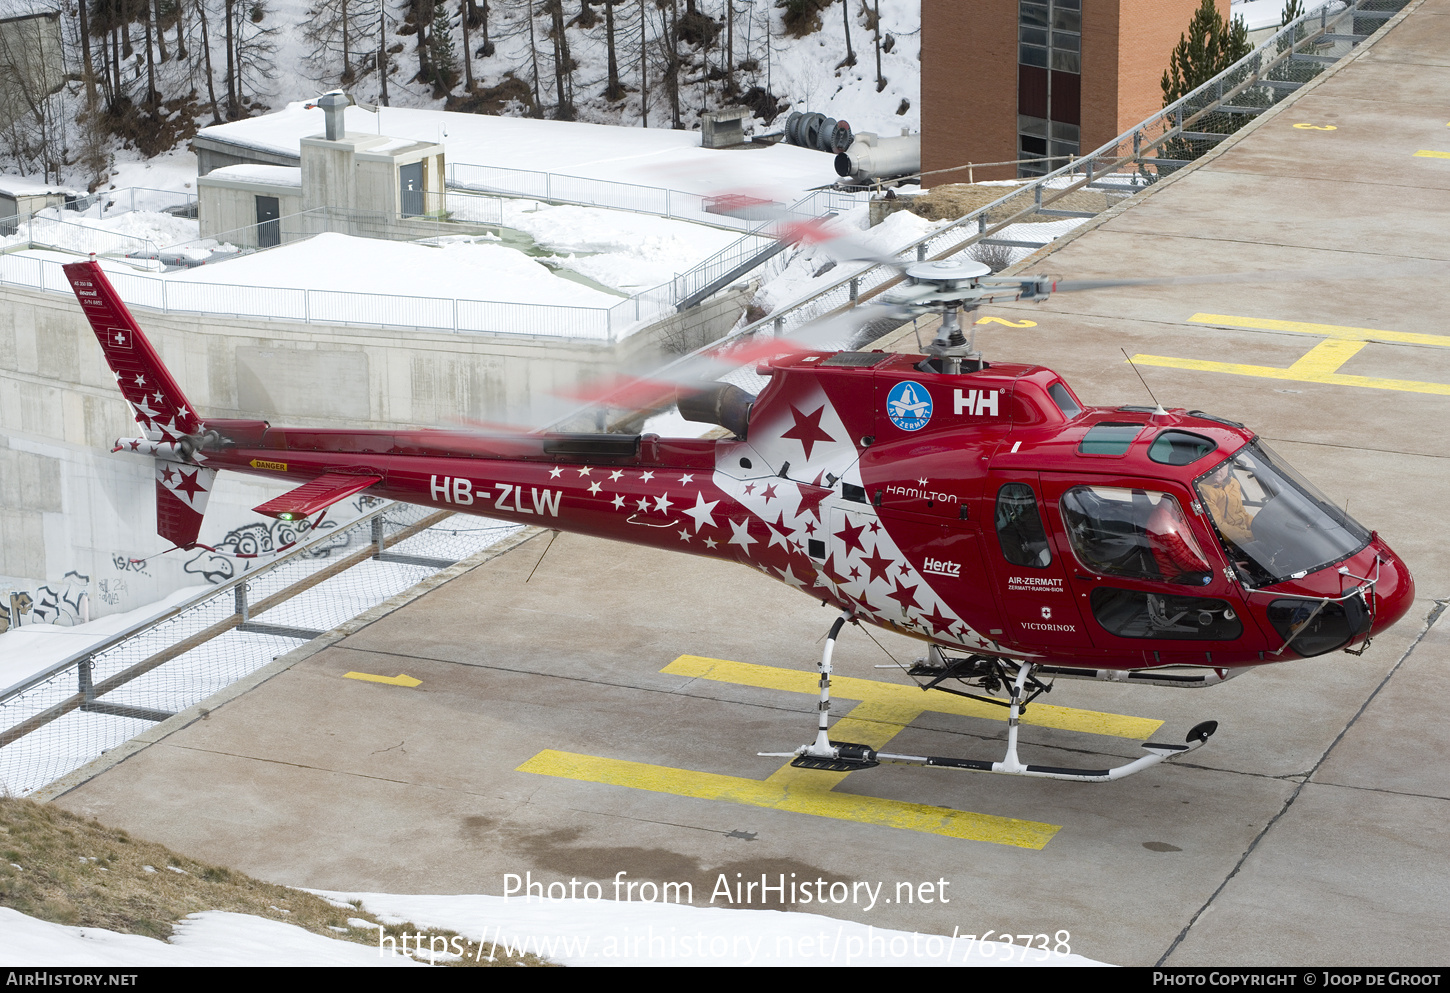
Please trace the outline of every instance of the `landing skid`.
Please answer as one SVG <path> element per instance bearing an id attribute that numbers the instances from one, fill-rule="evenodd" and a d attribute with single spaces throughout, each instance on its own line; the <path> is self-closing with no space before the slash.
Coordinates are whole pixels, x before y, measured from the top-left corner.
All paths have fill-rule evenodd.
<path id="1" fill-rule="evenodd" d="M 1103 769 L 1082 769 L 1021 763 L 1016 752 L 1021 714 L 1031 701 L 1052 688 L 1035 678 L 1039 667 L 1027 662 L 981 656 L 949 660 L 933 645 L 928 661 L 909 670 L 913 676 L 931 677 L 922 686 L 1004 706 L 1009 710 L 1007 748 L 1003 760 L 993 761 L 880 752 L 862 744 L 832 741 L 828 734 L 831 662 L 835 641 L 850 615 L 845 613 L 835 621 L 827 637 L 820 664 L 820 697 L 816 740 L 791 752 L 758 753 L 763 756 L 792 758 L 794 767 L 841 772 L 855 771 L 885 764 L 926 766 L 1020 776 L 1088 782 L 1105 782 L 1120 779 L 1201 747 L 1217 731 L 1217 721 L 1202 722 L 1189 731 L 1184 744 L 1142 743 L 1148 754 L 1119 766 Z M 991 691 L 1004 686 L 1010 695 L 1006 701 L 940 686 L 945 679 L 961 680 Z"/>

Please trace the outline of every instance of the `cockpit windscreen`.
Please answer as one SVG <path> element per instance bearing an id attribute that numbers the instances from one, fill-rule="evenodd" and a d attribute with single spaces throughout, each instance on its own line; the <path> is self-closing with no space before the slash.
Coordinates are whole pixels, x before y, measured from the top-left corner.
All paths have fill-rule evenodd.
<path id="1" fill-rule="evenodd" d="M 1237 570 L 1248 586 L 1263 586 L 1298 577 L 1348 557 L 1368 543 L 1370 533 L 1330 501 L 1265 444 L 1257 440 L 1195 481 L 1195 486 Z"/>

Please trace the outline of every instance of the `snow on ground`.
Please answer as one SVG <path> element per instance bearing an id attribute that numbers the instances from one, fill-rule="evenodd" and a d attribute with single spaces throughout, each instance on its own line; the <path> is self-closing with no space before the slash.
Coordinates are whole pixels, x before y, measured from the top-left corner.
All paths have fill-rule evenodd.
<path id="1" fill-rule="evenodd" d="M 178 924 L 178 932 L 169 943 L 148 937 L 94 928 L 73 927 L 37 920 L 7 907 L 0 907 L 0 961 L 11 967 L 43 966 L 56 967 L 175 966 L 209 967 L 230 966 L 403 966 L 420 964 L 407 958 L 379 959 L 376 949 L 356 943 L 326 938 L 290 924 L 247 915 L 215 911 L 192 915 Z"/>
<path id="2" fill-rule="evenodd" d="M 53 664 L 99 644 L 119 632 L 152 619 L 209 588 L 205 586 L 191 586 L 177 590 L 161 600 L 124 612 L 109 615 L 89 622 L 66 627 L 55 624 L 35 623 L 12 628 L 0 634 L 0 692 Z"/>
<path id="3" fill-rule="evenodd" d="M 0 249 L 37 243 L 84 254 L 92 252 L 111 253 L 151 252 L 179 242 L 193 242 L 198 236 L 198 221 L 152 210 L 106 209 L 105 203 L 98 203 L 83 211 L 48 208 L 19 223 L 14 234 L 0 237 Z"/>
<path id="4" fill-rule="evenodd" d="M 197 157 L 186 143 L 178 147 L 147 160 L 133 149 L 122 149 L 117 151 L 107 187 L 113 190 L 126 190 L 129 198 L 129 189 L 146 190 L 173 191 L 195 195 L 198 172 Z M 145 209 L 151 205 L 143 192 L 138 192 L 134 209 Z M 160 206 L 171 206 L 176 200 L 169 199 Z M 131 206 L 129 199 L 117 206 Z"/>
<path id="5" fill-rule="evenodd" d="M 600 900 L 527 901 L 496 896 L 409 896 L 362 894 L 365 909 L 384 919 L 455 931 L 469 941 L 455 946 L 471 957 L 485 958 L 497 951 L 533 952 L 550 961 L 570 966 L 1097 966 L 1102 964 L 1076 954 L 1047 950 L 949 935 L 922 935 L 805 913 Z M 400 951 L 323 937 L 286 923 L 219 911 L 189 915 L 169 943 L 146 937 L 48 923 L 0 906 L 0 960 L 11 966 L 395 966 L 420 964 Z M 440 949 L 436 959 L 441 963 L 459 952 Z M 323 894 L 337 901 L 354 899 L 352 894 Z M 432 954 L 426 947 L 418 957 L 426 963 Z"/>
<path id="6" fill-rule="evenodd" d="M 638 292 L 664 283 L 739 239 L 740 233 L 653 215 L 566 205 L 554 206 L 530 200 L 508 199 L 503 201 L 503 225 L 528 234 L 539 246 L 570 255 L 553 257 L 551 261 L 600 283 L 627 292 Z"/>

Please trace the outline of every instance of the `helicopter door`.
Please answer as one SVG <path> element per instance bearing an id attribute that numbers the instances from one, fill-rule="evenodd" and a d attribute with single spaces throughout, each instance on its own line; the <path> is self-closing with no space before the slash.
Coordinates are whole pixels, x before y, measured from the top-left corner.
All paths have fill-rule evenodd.
<path id="1" fill-rule="evenodd" d="M 1060 530 L 1058 544 L 1065 547 L 1078 600 L 1092 617 L 1091 631 L 1100 647 L 1138 651 L 1160 663 L 1211 664 L 1215 644 L 1226 648 L 1245 634 L 1244 605 L 1240 589 L 1229 580 L 1216 540 L 1190 495 L 1172 482 L 1102 476 L 1097 479 L 1042 474 L 1049 510 L 1049 527 Z"/>
<path id="2" fill-rule="evenodd" d="M 1093 647 L 1094 641 L 1079 611 L 1067 574 L 1069 559 L 1052 539 L 1037 472 L 992 471 L 984 497 L 984 544 L 1006 624 L 1005 640 L 1031 647 Z"/>

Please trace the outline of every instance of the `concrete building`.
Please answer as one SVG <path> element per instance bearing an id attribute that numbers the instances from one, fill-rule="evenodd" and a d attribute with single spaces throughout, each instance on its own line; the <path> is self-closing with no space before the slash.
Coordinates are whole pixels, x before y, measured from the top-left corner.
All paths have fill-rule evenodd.
<path id="1" fill-rule="evenodd" d="M 33 110 L 64 85 L 66 70 L 59 12 L 36 9 L 32 12 L 0 18 L 0 128 L 6 127 Z"/>
<path id="2" fill-rule="evenodd" d="M 440 143 L 345 131 L 342 111 L 348 104 L 346 96 L 329 94 L 318 100 L 327 115 L 325 133 L 301 139 L 298 165 L 238 161 L 204 170 L 198 181 L 200 236 L 252 248 L 274 247 L 284 241 L 328 231 L 357 234 L 355 220 L 366 216 L 372 228 L 402 225 L 410 218 L 441 214 L 444 210 L 445 176 L 444 148 Z M 308 210 L 312 216 L 286 225 L 280 220 Z M 369 231 L 373 237 L 389 237 L 389 231 Z"/>
<path id="3" fill-rule="evenodd" d="M 921 84 L 924 186 L 966 181 L 967 172 L 933 172 L 965 165 L 1052 157 L 1054 166 L 1107 143 L 1162 107 L 1161 79 L 1173 49 L 1187 29 L 1200 0 L 942 0 L 923 0 Z M 973 169 L 974 179 L 1008 179 L 1050 171 L 1045 162 Z M 1230 0 L 1215 0 L 1222 16 L 1230 15 Z"/>

